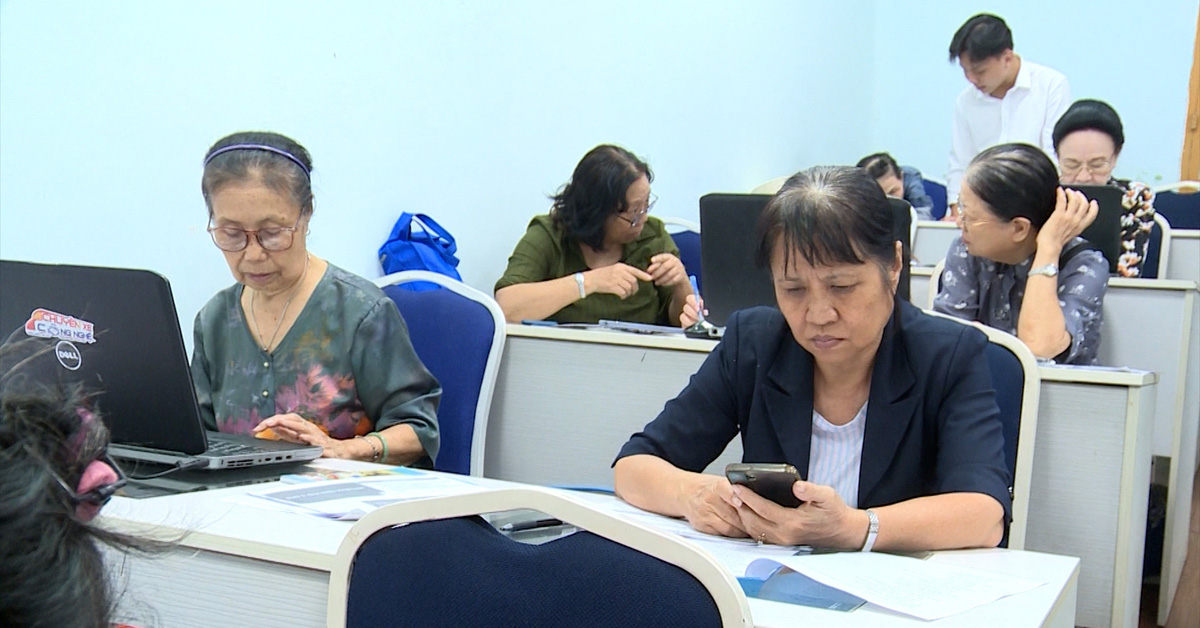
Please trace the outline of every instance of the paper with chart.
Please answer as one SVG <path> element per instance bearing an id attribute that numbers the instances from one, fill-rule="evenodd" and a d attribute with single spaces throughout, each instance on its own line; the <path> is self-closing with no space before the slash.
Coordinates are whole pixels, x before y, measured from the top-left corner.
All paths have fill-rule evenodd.
<path id="1" fill-rule="evenodd" d="M 429 474 L 415 470 L 410 474 L 390 476 L 368 477 L 294 485 L 287 488 L 253 492 L 251 495 L 285 505 L 296 511 L 339 520 L 357 520 L 368 512 L 388 504 L 415 499 L 463 494 L 487 490 L 467 481 L 441 475 Z"/>
<path id="2" fill-rule="evenodd" d="M 926 620 L 933 620 L 959 613 L 1005 597 L 1033 589 L 1046 583 L 1041 581 L 998 574 L 931 561 L 873 552 L 844 552 L 831 554 L 769 558 L 755 561 L 747 568 L 748 577 L 772 572 L 782 565 L 824 584 L 862 598 L 875 605 Z"/>

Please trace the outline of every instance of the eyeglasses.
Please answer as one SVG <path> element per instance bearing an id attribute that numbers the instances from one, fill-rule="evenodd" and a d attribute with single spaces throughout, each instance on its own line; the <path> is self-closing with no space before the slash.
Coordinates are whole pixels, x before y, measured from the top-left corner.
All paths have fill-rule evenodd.
<path id="1" fill-rule="evenodd" d="M 658 200 L 658 197 L 652 193 L 648 198 L 647 203 L 645 208 L 634 212 L 632 219 L 619 214 L 616 215 L 623 220 L 629 222 L 631 227 L 637 227 L 652 209 Z"/>
<path id="2" fill-rule="evenodd" d="M 114 482 L 96 487 L 82 494 L 77 493 L 73 488 L 56 473 L 52 471 L 52 475 L 61 487 L 65 490 L 74 504 L 84 503 L 102 506 L 107 503 L 116 492 L 127 484 L 127 476 L 106 451 L 98 460 L 102 461 L 113 469 L 119 478 Z"/>
<path id="3" fill-rule="evenodd" d="M 250 235 L 253 234 L 259 245 L 264 250 L 274 252 L 286 250 L 292 246 L 295 233 L 304 215 L 301 215 L 293 227 L 277 227 L 249 230 L 228 226 L 214 227 L 210 226 L 207 230 L 210 234 L 214 243 L 219 249 L 229 252 L 240 252 L 248 246 Z"/>
<path id="4" fill-rule="evenodd" d="M 968 213 L 967 209 L 962 206 L 961 201 L 960 204 L 958 217 L 960 226 L 965 229 L 971 226 L 975 226 L 990 223 L 997 223 L 1002 221 L 991 218 L 972 218 Z"/>
<path id="5" fill-rule="evenodd" d="M 1107 157 L 1103 157 L 1093 159 L 1085 163 L 1075 160 L 1063 160 L 1061 163 L 1061 170 L 1064 175 L 1074 175 L 1079 174 L 1084 169 L 1093 174 L 1105 174 L 1107 170 L 1111 167 L 1112 159 Z"/>

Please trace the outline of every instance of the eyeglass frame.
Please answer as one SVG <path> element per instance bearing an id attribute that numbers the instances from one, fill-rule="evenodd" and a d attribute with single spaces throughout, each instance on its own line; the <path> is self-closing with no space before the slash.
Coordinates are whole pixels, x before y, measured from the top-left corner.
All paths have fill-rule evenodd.
<path id="1" fill-rule="evenodd" d="M 1060 169 L 1063 175 L 1067 175 L 1072 176 L 1080 174 L 1085 171 L 1091 174 L 1099 174 L 1103 169 L 1112 167 L 1115 162 L 1115 156 L 1094 159 L 1088 162 L 1079 162 L 1076 167 L 1068 169 L 1066 162 L 1060 162 Z M 1092 167 L 1093 162 L 1095 162 L 1099 159 L 1103 159 L 1104 163 L 1097 168 Z"/>
<path id="2" fill-rule="evenodd" d="M 637 211 L 632 218 L 626 218 L 620 213 L 615 214 L 616 216 L 629 223 L 632 228 L 638 226 L 641 222 L 650 212 L 652 210 L 658 199 L 657 195 L 651 193 L 648 198 L 645 209 Z"/>
<path id="3" fill-rule="evenodd" d="M 125 473 L 113 459 L 106 449 L 103 454 L 95 459 L 109 465 L 118 476 L 116 481 L 96 487 L 82 494 L 77 493 L 58 473 L 51 469 L 51 474 L 75 504 L 87 503 L 101 507 L 107 503 L 116 492 L 128 484 L 128 479 Z"/>
<path id="4" fill-rule="evenodd" d="M 305 217 L 303 211 L 292 227 L 275 227 L 251 230 L 227 226 L 208 226 L 207 230 L 215 246 L 219 249 L 226 252 L 243 252 L 249 245 L 251 233 L 259 247 L 268 252 L 280 252 L 288 250 L 294 245 L 294 237 L 300 223 Z M 242 246 L 236 249 L 228 249 L 221 246 L 217 241 L 216 232 L 222 230 L 241 231 L 244 239 Z M 269 248 L 265 246 L 260 235 L 262 231 L 276 231 L 280 234 L 286 233 L 290 234 L 288 244 L 281 248 Z"/>

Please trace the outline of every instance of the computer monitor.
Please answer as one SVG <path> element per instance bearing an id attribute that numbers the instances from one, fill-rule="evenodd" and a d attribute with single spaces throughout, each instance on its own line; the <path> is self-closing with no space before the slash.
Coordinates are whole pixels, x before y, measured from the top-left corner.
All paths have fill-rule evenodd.
<path id="1" fill-rule="evenodd" d="M 755 263 L 755 224 L 772 195 L 712 193 L 701 197 L 699 211 L 701 227 L 701 267 L 705 279 L 703 296 L 708 313 L 707 318 L 713 325 L 723 326 L 734 311 L 756 306 L 776 304 L 773 284 L 768 270 L 758 268 Z M 898 292 L 901 299 L 909 300 L 909 267 L 911 240 L 911 207 L 904 199 L 889 198 L 895 239 L 902 241 L 903 263 Z"/>

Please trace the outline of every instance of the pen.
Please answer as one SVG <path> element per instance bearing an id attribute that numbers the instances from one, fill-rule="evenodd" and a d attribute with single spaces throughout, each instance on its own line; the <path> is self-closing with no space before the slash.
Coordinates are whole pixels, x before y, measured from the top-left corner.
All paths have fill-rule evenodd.
<path id="1" fill-rule="evenodd" d="M 518 532 L 564 525 L 564 522 L 556 518 L 539 519 L 523 521 L 502 525 L 499 529 L 503 532 Z"/>
<path id="2" fill-rule="evenodd" d="M 697 315 L 698 317 L 697 322 L 701 323 L 705 322 L 705 318 L 700 298 L 696 276 L 694 275 L 689 275 L 689 279 L 694 297 L 696 301 Z"/>
<path id="3" fill-rule="evenodd" d="M 524 319 L 520 322 L 524 325 L 539 326 L 557 326 L 557 323 L 555 321 Z"/>

